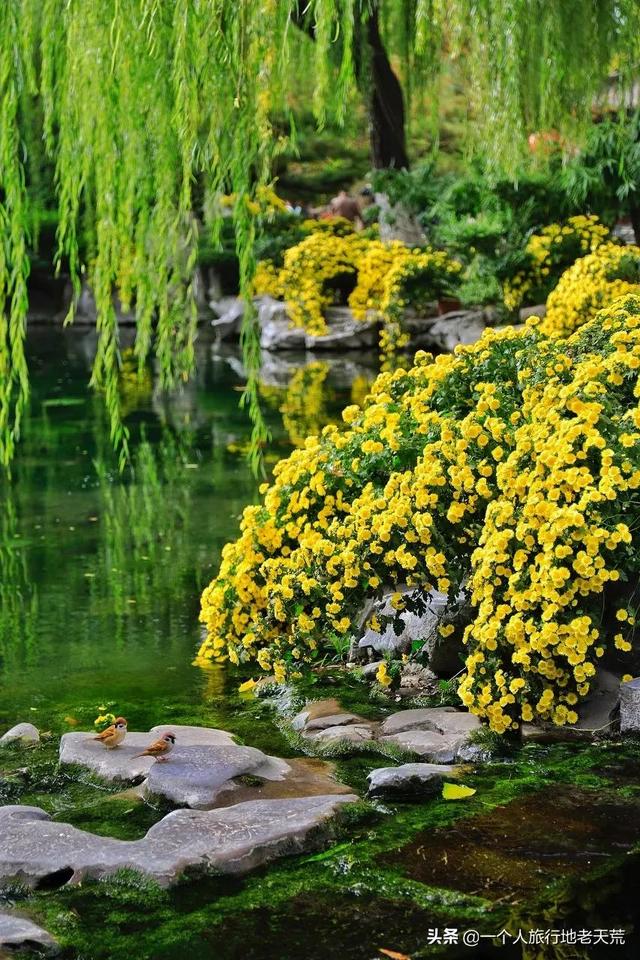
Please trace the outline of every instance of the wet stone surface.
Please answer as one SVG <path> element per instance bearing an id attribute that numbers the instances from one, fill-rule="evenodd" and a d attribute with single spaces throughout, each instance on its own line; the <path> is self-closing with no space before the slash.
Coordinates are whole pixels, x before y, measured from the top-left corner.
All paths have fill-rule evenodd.
<path id="1" fill-rule="evenodd" d="M 89 732 L 75 732 L 64 734 L 61 739 L 60 748 L 60 763 L 83 766 L 105 780 L 127 782 L 133 784 L 141 782 L 147 775 L 155 762 L 153 758 L 135 756 L 141 753 L 153 742 L 169 730 L 175 733 L 180 747 L 197 746 L 235 746 L 233 737 L 225 731 L 211 728 L 192 726 L 178 726 L 162 725 L 151 728 L 148 733 L 130 731 L 122 744 L 112 750 L 107 749 L 102 743 L 96 741 L 93 734 Z"/>
<path id="2" fill-rule="evenodd" d="M 357 799 L 352 795 L 250 801 L 215 811 L 178 810 L 169 814 L 153 826 L 141 840 L 127 841 L 98 836 L 52 820 L 42 809 L 25 806 L 0 807 L 0 883 L 17 882 L 30 886 L 56 886 L 112 876 L 122 869 L 135 870 L 151 878 L 161 886 L 170 886 L 186 871 L 226 873 L 245 873 L 280 856 L 302 852 L 324 835 L 339 806 Z"/>
<path id="3" fill-rule="evenodd" d="M 640 834 L 640 800 L 628 800 L 609 790 L 605 796 L 601 791 L 560 786 L 520 798 L 484 814 L 459 821 L 452 826 L 417 836 L 400 850 L 383 858 L 384 863 L 399 869 L 408 878 L 427 884 L 498 900 L 518 903 L 540 892 L 544 887 L 568 877 L 584 875 L 611 858 L 624 856 L 637 845 Z"/>

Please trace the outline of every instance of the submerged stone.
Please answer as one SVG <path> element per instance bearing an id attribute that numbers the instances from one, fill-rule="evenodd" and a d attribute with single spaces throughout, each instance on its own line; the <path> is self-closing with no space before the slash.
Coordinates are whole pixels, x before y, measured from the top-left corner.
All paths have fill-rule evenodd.
<path id="1" fill-rule="evenodd" d="M 574 785 L 555 785 L 550 789 L 538 791 L 473 817 L 466 817 L 445 828 L 421 832 L 402 848 L 382 858 L 384 862 L 397 868 L 408 878 L 425 884 L 513 903 L 525 903 L 549 885 L 602 868 L 608 860 L 624 857 L 636 847 L 640 823 L 640 801 L 619 796 L 612 790 L 578 788 Z"/>
<path id="2" fill-rule="evenodd" d="M 136 870 L 150 877 L 162 886 L 171 886 L 185 871 L 237 874 L 247 872 L 280 856 L 303 852 L 325 835 L 332 819 L 342 804 L 357 800 L 354 795 L 249 801 L 214 811 L 184 810 L 174 811 L 155 824 L 141 840 L 127 841 L 91 834 L 64 823 L 54 822 L 40 808 L 8 806 L 0 809 L 0 882 L 20 882 L 30 886 L 77 883 L 86 878 L 98 879 L 110 876 L 124 868 Z"/>
<path id="3" fill-rule="evenodd" d="M 459 776 L 460 772 L 458 767 L 442 764 L 418 763 L 408 763 L 393 767 L 378 768 L 372 771 L 368 776 L 369 787 L 368 792 L 369 796 L 378 797 L 427 796 L 437 794 L 440 790 L 444 780 Z"/>
<path id="4" fill-rule="evenodd" d="M 18 742 L 29 744 L 34 744 L 39 742 L 40 736 L 38 729 L 31 723 L 25 722 L 14 726 L 3 735 L 0 739 L 0 745 Z"/>

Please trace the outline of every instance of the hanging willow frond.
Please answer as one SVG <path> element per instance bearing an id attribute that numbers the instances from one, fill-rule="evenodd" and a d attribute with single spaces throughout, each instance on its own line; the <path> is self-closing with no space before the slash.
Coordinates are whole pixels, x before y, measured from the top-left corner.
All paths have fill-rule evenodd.
<path id="1" fill-rule="evenodd" d="M 0 14 L 0 460 L 7 465 L 12 456 L 29 390 L 24 348 L 30 232 L 36 234 L 43 152 L 53 170 L 58 219 L 58 265 L 70 272 L 76 296 L 84 279 L 95 293 L 99 339 L 92 381 L 106 396 L 113 438 L 125 457 L 127 434 L 121 418 L 117 385 L 120 349 L 117 301 L 136 312 L 136 355 L 141 366 L 154 354 L 165 386 L 191 374 L 196 326 L 193 279 L 200 233 L 219 236 L 222 193 L 235 194 L 233 213 L 239 249 L 241 292 L 250 303 L 255 226 L 251 212 L 257 188 L 270 180 L 274 153 L 283 146 L 274 135 L 271 117 L 287 112 L 302 69 L 313 74 L 313 104 L 318 122 L 343 119 L 362 63 L 363 23 L 376 12 L 387 47 L 405 83 L 418 92 L 436 73 L 444 50 L 459 53 L 465 62 L 481 142 L 494 161 L 513 165 L 532 128 L 579 128 L 614 61 L 623 78 L 636 77 L 640 63 L 640 7 L 635 0 L 302 0 L 4 0 Z M 258 401 L 259 336 L 255 315 L 248 309 L 241 336 L 249 378 L 244 399 L 254 422 L 254 454 L 267 436 Z M 302 44 L 300 26 L 309 35 Z"/>

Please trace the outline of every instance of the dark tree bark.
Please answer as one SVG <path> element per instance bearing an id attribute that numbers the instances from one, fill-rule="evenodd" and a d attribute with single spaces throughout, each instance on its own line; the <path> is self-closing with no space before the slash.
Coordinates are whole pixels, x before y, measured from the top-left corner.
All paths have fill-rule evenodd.
<path id="1" fill-rule="evenodd" d="M 375 169 L 397 168 L 395 169 L 409 168 L 409 161 L 406 148 L 404 96 L 401 85 L 392 67 L 380 33 L 378 10 L 376 5 L 371 12 L 366 25 L 366 34 L 369 51 L 370 72 L 369 85 L 370 107 L 370 139 L 373 165 Z"/>
<path id="2" fill-rule="evenodd" d="M 365 21 L 356 21 L 354 33 L 354 54 L 356 75 L 359 87 L 368 100 L 372 162 L 374 168 L 379 169 L 393 168 L 397 169 L 410 168 L 406 147 L 404 98 L 401 85 L 393 69 L 380 33 L 378 6 L 376 2 Z M 306 15 L 306 0 L 299 0 L 297 11 L 293 14 L 293 22 L 314 40 L 316 35 L 313 24 Z"/>

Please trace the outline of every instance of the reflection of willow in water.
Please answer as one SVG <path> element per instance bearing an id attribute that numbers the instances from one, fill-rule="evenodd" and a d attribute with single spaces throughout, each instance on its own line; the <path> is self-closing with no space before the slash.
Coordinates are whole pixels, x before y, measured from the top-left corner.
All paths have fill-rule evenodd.
<path id="1" fill-rule="evenodd" d="M 0 501 L 2 505 L 0 512 L 0 672 L 12 671 L 32 661 L 36 652 L 36 627 L 38 619 L 38 597 L 35 587 L 30 581 L 25 549 L 27 545 L 19 533 L 17 513 L 9 482 L 0 483 Z"/>
<path id="2" fill-rule="evenodd" d="M 328 423 L 340 422 L 339 410 L 336 404 L 338 392 L 330 380 L 331 366 L 325 361 L 313 361 L 295 372 L 286 387 L 260 385 L 261 394 L 269 404 L 278 409 L 282 417 L 284 427 L 292 446 L 303 447 L 307 437 L 319 434 Z M 368 392 L 372 379 L 360 374 L 354 378 L 351 387 L 351 401 L 360 404 Z"/>
<path id="3" fill-rule="evenodd" d="M 172 609 L 183 606 L 185 582 L 192 583 L 195 597 L 201 577 L 199 570 L 194 571 L 193 544 L 193 527 L 199 520 L 192 504 L 193 486 L 185 480 L 189 469 L 190 438 L 183 436 L 178 439 L 167 433 L 155 448 L 144 438 L 134 454 L 130 482 L 115 483 L 104 460 L 96 460 L 101 502 L 100 517 L 100 540 L 95 559 L 87 573 L 90 584 L 89 610 L 99 611 L 105 603 L 114 618 L 114 643 L 118 648 L 130 643 L 139 630 L 148 630 L 143 618 L 156 613 L 163 622 L 167 641 L 171 633 Z M 201 563 L 203 568 L 209 559 L 203 557 Z"/>

